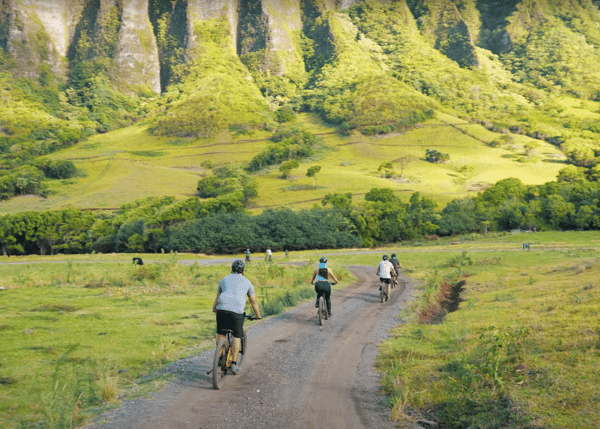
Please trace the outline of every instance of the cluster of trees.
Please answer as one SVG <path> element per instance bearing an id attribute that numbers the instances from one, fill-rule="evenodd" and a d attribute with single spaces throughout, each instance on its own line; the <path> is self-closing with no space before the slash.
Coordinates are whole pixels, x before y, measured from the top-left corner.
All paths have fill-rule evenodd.
<path id="1" fill-rule="evenodd" d="M 564 173 L 557 181 L 538 186 L 529 186 L 514 178 L 504 179 L 475 197 L 455 200 L 439 211 L 434 201 L 415 192 L 406 203 L 389 188 L 375 188 L 366 194 L 364 201 L 353 205 L 351 194 L 328 194 L 320 205 L 308 210 L 294 211 L 288 208 L 266 210 L 260 215 L 252 216 L 245 211 L 241 195 L 230 193 L 202 200 L 196 197 L 177 202 L 172 198 L 148 198 L 125 205 L 117 212 L 93 212 L 70 209 L 53 212 L 27 212 L 0 216 L 0 244 L 3 254 L 40 254 L 104 252 L 151 252 L 172 251 L 214 253 L 234 253 L 249 248 L 255 252 L 267 248 L 292 250 L 362 246 L 366 247 L 415 239 L 436 234 L 451 235 L 520 229 L 534 230 L 600 230 L 600 183 L 587 181 L 584 176 L 574 176 Z"/>
<path id="2" fill-rule="evenodd" d="M 568 175 L 563 169 L 557 181 L 538 186 L 526 186 L 519 179 L 511 178 L 502 180 L 475 197 L 452 201 L 441 211 L 438 233 L 442 235 L 450 235 L 477 232 L 484 230 L 505 230 L 522 229 L 535 231 L 544 230 L 600 230 L 600 183 L 587 181 L 585 177 Z"/>

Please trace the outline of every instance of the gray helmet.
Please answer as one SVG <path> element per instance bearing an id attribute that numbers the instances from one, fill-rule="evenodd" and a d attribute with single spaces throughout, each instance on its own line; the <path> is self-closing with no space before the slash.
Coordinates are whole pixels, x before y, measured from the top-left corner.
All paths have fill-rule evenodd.
<path id="1" fill-rule="evenodd" d="M 325 257 L 321 257 L 319 261 L 321 263 L 327 263 L 327 258 Z"/>
<path id="2" fill-rule="evenodd" d="M 388 260 L 388 255 L 383 255 L 383 259 L 382 257 L 383 260 Z"/>
<path id="3" fill-rule="evenodd" d="M 232 273 L 243 273 L 245 266 L 244 262 L 240 259 L 237 259 L 233 261 L 232 266 Z"/>

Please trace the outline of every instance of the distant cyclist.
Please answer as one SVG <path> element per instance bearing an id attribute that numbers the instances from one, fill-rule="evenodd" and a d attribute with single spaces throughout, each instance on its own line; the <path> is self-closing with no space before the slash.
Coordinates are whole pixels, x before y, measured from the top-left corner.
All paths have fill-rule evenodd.
<path id="1" fill-rule="evenodd" d="M 310 283 L 315 285 L 315 292 L 317 293 L 316 306 L 318 308 L 320 296 L 324 296 L 326 302 L 328 314 L 330 316 L 332 315 L 331 308 L 331 302 L 330 298 L 331 294 L 331 286 L 330 277 L 336 285 L 338 281 L 331 269 L 327 267 L 327 259 L 321 256 L 318 267 L 314 272 Z"/>
<path id="2" fill-rule="evenodd" d="M 398 279 L 397 279 L 400 274 L 400 268 L 402 268 L 402 266 L 400 262 L 397 258 L 395 253 L 394 253 L 392 254 L 391 255 L 390 262 L 391 262 L 394 268 L 394 270 L 396 274 L 392 276 L 392 287 L 399 285 Z"/>
<path id="3" fill-rule="evenodd" d="M 249 249 L 247 249 L 245 255 L 245 259 L 246 263 L 250 262 L 250 256 L 251 254 Z"/>
<path id="4" fill-rule="evenodd" d="M 267 256 L 266 254 L 266 260 L 269 262 L 273 261 L 272 260 L 272 252 L 270 248 L 271 247 L 267 248 L 266 252 Z"/>
<path id="5" fill-rule="evenodd" d="M 387 297 L 390 293 L 390 286 L 392 279 L 392 275 L 397 275 L 394 269 L 393 265 L 388 259 L 388 255 L 383 255 L 382 260 L 378 265 L 376 274 L 380 277 L 380 281 L 384 284 L 387 289 Z M 382 287 L 381 285 L 379 291 Z"/>
<path id="6" fill-rule="evenodd" d="M 232 264 L 231 274 L 225 277 L 219 282 L 217 295 L 213 305 L 213 310 L 216 314 L 217 330 L 217 345 L 221 338 L 226 336 L 225 330 L 231 330 L 234 338 L 232 349 L 232 367 L 231 372 L 236 375 L 239 371 L 237 364 L 237 359 L 241 345 L 241 339 L 243 335 L 244 315 L 244 311 L 246 303 L 246 297 L 248 297 L 257 319 L 261 318 L 260 312 L 253 285 L 249 280 L 244 277 L 245 264 L 241 259 L 237 259 Z"/>

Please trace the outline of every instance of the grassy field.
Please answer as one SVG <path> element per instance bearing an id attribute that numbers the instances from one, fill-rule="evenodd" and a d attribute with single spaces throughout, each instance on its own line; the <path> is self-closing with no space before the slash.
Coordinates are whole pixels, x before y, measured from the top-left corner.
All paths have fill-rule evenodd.
<path id="1" fill-rule="evenodd" d="M 475 193 L 485 186 L 508 177 L 517 177 L 527 184 L 539 184 L 554 180 L 559 170 L 564 167 L 564 157 L 555 146 L 523 136 L 514 136 L 512 145 L 494 148 L 487 145 L 502 135 L 446 114 L 439 113 L 437 117 L 405 133 L 368 137 L 356 132 L 347 137 L 340 137 L 335 130 L 312 115 L 302 114 L 298 119 L 306 128 L 322 137 L 329 149 L 320 151 L 293 171 L 288 179 L 281 179 L 278 167 L 263 170 L 256 175 L 259 196 L 253 203 L 255 213 L 269 207 L 287 205 L 297 208 L 307 208 L 318 202 L 328 193 L 352 193 L 356 202 L 374 187 L 389 187 L 408 199 L 414 191 L 435 199 L 442 205 L 453 199 Z M 199 179 L 210 172 L 210 167 L 230 162 L 245 163 L 268 145 L 269 132 L 260 131 L 248 136 L 232 137 L 228 132 L 211 139 L 188 139 L 157 137 L 148 134 L 146 125 L 140 124 L 96 136 L 49 157 L 56 159 L 69 159 L 74 161 L 84 177 L 49 182 L 48 198 L 22 196 L 0 203 L 0 213 L 67 208 L 116 208 L 135 199 L 151 196 L 173 196 L 180 200 L 193 196 Z M 424 160 L 426 148 L 450 154 L 450 161 L 445 164 L 432 164 Z M 383 161 L 394 161 L 394 178 L 384 178 L 378 169 Z M 535 162 L 522 162 L 523 147 L 528 144 L 536 147 Z M 306 175 L 307 168 L 319 164 L 322 168 L 315 181 Z M 414 157 L 403 171 L 398 160 L 403 157 Z M 467 165 L 469 172 L 459 171 Z"/>
<path id="2" fill-rule="evenodd" d="M 600 400 L 600 326 L 599 322 L 600 283 L 599 233 L 542 234 L 511 236 L 498 240 L 497 248 L 482 252 L 428 252 L 424 249 L 398 254 L 409 275 L 422 279 L 422 294 L 405 316 L 410 321 L 393 332 L 392 338 L 380 345 L 379 368 L 385 373 L 384 388 L 390 396 L 394 419 L 434 419 L 444 427 L 453 428 L 584 428 L 600 427 L 600 414 L 597 405 Z M 440 290 L 455 285 L 465 281 L 458 311 L 449 312 L 441 323 L 434 323 L 430 315 L 447 314 L 438 302 L 448 299 L 449 294 L 441 295 Z M 529 251 L 517 249 L 523 240 L 537 244 Z"/>
<path id="3" fill-rule="evenodd" d="M 230 271 L 226 265 L 209 266 L 180 264 L 180 260 L 198 259 L 197 255 L 175 255 L 142 255 L 147 262 L 157 260 L 141 266 L 131 264 L 130 255 L 94 255 L 94 259 L 80 256 L 53 258 L 0 258 L 1 262 L 18 262 L 10 265 L 0 265 L 0 328 L 2 338 L 0 345 L 0 428 L 40 427 L 49 428 L 73 428 L 87 417 L 91 408 L 113 403 L 121 393 L 156 387 L 160 380 L 138 381 L 174 360 L 213 346 L 214 322 L 212 307 L 218 281 Z M 308 284 L 313 267 L 299 267 L 253 261 L 248 267 L 246 275 L 255 285 L 263 316 L 280 313 L 283 309 L 314 296 L 314 288 Z M 341 287 L 348 284 L 350 272 L 340 267 L 335 269 L 342 279 Z M 318 260 L 307 256 L 305 260 Z"/>
<path id="4" fill-rule="evenodd" d="M 253 260 L 246 273 L 256 287 L 263 314 L 277 314 L 286 307 L 312 297 L 315 291 L 307 284 L 318 257 L 326 254 L 343 287 L 353 280 L 345 264 L 365 264 L 375 267 L 383 253 L 396 252 L 408 275 L 421 283 L 411 307 L 402 316 L 410 322 L 394 331 L 391 339 L 381 344 L 379 367 L 384 373 L 384 388 L 390 396 L 395 418 L 411 418 L 419 413 L 445 420 L 449 427 L 468 427 L 465 415 L 482 427 L 532 427 L 565 428 L 597 427 L 600 421 L 596 406 L 600 396 L 598 373 L 600 342 L 599 308 L 600 232 L 474 235 L 433 242 L 415 242 L 392 248 L 294 252 L 287 258 L 276 252 L 275 265 Z M 0 276 L 0 332 L 0 427 L 14 428 L 35 426 L 65 428 L 90 416 L 89 409 L 109 407 L 117 398 L 158 388 L 164 379 L 139 380 L 171 362 L 212 346 L 214 323 L 211 307 L 218 280 L 229 272 L 225 265 L 206 266 L 192 263 L 205 256 L 185 254 L 143 255 L 145 266 L 131 265 L 131 255 L 80 255 L 47 257 L 35 256 L 0 258 Z M 440 285 L 466 280 L 459 310 L 448 314 L 442 324 L 423 324 L 424 316 L 439 303 Z M 284 266 L 277 262 L 311 262 L 308 266 Z M 523 241 L 531 244 L 531 251 L 522 250 Z"/>

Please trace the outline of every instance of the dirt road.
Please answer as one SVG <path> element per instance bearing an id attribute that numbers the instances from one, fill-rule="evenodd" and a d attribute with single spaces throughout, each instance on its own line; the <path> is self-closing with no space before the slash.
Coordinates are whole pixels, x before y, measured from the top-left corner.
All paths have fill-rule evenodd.
<path id="1" fill-rule="evenodd" d="M 167 429 L 190 428 L 198 429 L 237 428 L 339 428 L 349 429 L 397 427 L 390 419 L 390 413 L 379 390 L 379 376 L 373 366 L 378 351 L 377 344 L 386 338 L 386 332 L 401 321 L 396 317 L 412 296 L 413 285 L 409 278 L 401 277 L 402 286 L 392 290 L 391 301 L 382 304 L 379 299 L 377 278 L 374 267 L 350 266 L 349 268 L 358 279 L 355 283 L 332 294 L 333 316 L 322 328 L 317 323 L 314 301 L 300 305 L 277 317 L 270 318 L 249 328 L 248 333 L 250 347 L 241 373 L 236 376 L 228 376 L 221 390 L 214 390 L 207 372 L 210 368 L 214 350 L 171 364 L 166 370 L 177 377 L 166 390 L 154 394 L 152 398 L 127 401 L 119 408 L 104 415 L 88 428 L 101 429 Z"/>

